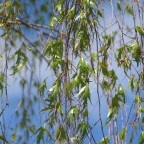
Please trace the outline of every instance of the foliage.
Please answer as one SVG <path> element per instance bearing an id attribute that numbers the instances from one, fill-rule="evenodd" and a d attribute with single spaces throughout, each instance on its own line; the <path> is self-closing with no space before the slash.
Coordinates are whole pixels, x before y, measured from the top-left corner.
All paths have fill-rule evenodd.
<path id="1" fill-rule="evenodd" d="M 77 144 L 86 143 L 97 143 L 101 144 L 114 143 L 142 143 L 144 138 L 143 125 L 144 120 L 143 115 L 144 111 L 143 102 L 144 58 L 144 38 L 143 3 L 139 1 L 122 1 L 118 0 L 114 1 L 79 0 L 42 0 L 44 1 L 33 0 L 27 1 L 7 0 L 0 4 L 0 16 L 1 50 L 0 59 L 1 65 L 0 85 L 2 105 L 0 115 L 2 118 L 11 103 L 10 99 L 11 95 L 9 89 L 10 78 L 16 78 L 20 85 L 22 96 L 14 115 L 17 120 L 15 126 L 6 127 L 4 119 L 0 124 L 1 126 L 0 138 L 1 142 L 10 143 L 68 143 L 73 143 Z"/>

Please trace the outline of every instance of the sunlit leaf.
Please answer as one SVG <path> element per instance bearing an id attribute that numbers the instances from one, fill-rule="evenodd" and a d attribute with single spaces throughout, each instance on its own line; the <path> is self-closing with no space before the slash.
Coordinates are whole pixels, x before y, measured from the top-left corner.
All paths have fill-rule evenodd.
<path id="1" fill-rule="evenodd" d="M 16 139 L 17 133 L 15 133 L 11 135 L 11 139 L 14 141 L 16 141 Z"/>
<path id="2" fill-rule="evenodd" d="M 8 11 L 12 10 L 12 5 L 11 1 L 6 1 L 5 5 L 5 9 Z"/>
<path id="3" fill-rule="evenodd" d="M 140 61 L 141 52 L 141 48 L 138 42 L 136 42 L 132 45 L 133 47 L 133 51 L 132 56 L 137 63 L 137 67 L 139 65 Z"/>
<path id="4" fill-rule="evenodd" d="M 52 17 L 50 24 L 50 27 L 52 27 L 56 24 L 57 20 L 57 18 L 56 17 Z"/>
<path id="5" fill-rule="evenodd" d="M 100 64 L 103 75 L 108 76 L 109 75 L 106 63 L 104 62 L 100 62 Z"/>
<path id="6" fill-rule="evenodd" d="M 104 138 L 103 137 L 99 144 L 110 144 L 109 138 L 107 137 Z"/>
<path id="7" fill-rule="evenodd" d="M 120 140 L 123 141 L 125 140 L 126 132 L 126 128 L 123 128 L 119 134 Z"/>
<path id="8" fill-rule="evenodd" d="M 141 28 L 143 27 L 135 26 L 135 28 L 138 32 L 140 35 L 144 35 L 144 29 Z"/>
<path id="9" fill-rule="evenodd" d="M 79 95 L 83 92 L 84 92 L 87 86 L 85 85 L 86 86 L 82 87 L 78 94 Z"/>
<path id="10" fill-rule="evenodd" d="M 4 59 L 3 58 L 0 54 L 0 60 Z"/>
<path id="11" fill-rule="evenodd" d="M 5 82 L 4 79 L 4 77 L 2 76 L 0 76 L 0 80 L 1 82 Z"/>
<path id="12" fill-rule="evenodd" d="M 119 85 L 118 90 L 118 94 L 119 94 L 124 97 L 125 95 L 124 90 L 122 86 L 123 85 Z"/>
<path id="13" fill-rule="evenodd" d="M 2 23 L 0 23 L 0 28 L 3 28 L 4 26 L 4 24 Z"/>
<path id="14" fill-rule="evenodd" d="M 68 117 L 72 116 L 76 116 L 78 113 L 78 108 L 76 106 L 72 106 L 69 111 L 68 113 Z"/>
<path id="15" fill-rule="evenodd" d="M 142 131 L 139 138 L 139 144 L 143 144 L 144 140 L 144 131 Z"/>

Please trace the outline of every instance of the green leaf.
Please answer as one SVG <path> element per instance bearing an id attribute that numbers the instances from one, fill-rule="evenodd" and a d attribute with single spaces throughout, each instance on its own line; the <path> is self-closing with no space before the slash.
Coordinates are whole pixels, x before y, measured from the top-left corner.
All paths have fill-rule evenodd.
<path id="1" fill-rule="evenodd" d="M 56 131 L 56 140 L 63 143 L 66 141 L 66 132 L 62 125 L 60 125 L 58 129 Z"/>
<path id="2" fill-rule="evenodd" d="M 46 80 L 44 80 L 41 85 L 40 87 L 40 91 L 42 94 L 43 96 L 44 94 L 44 92 L 46 88 Z"/>
<path id="3" fill-rule="evenodd" d="M 129 4 L 128 4 L 125 9 L 128 14 L 133 15 L 133 10 Z"/>
<path id="4" fill-rule="evenodd" d="M 108 114 L 107 117 L 108 118 L 105 124 L 105 125 L 109 125 L 112 119 L 116 117 L 118 113 L 119 107 L 119 105 L 114 105 L 108 110 Z"/>
<path id="5" fill-rule="evenodd" d="M 0 23 L 0 28 L 4 28 L 4 24 L 2 23 Z"/>
<path id="6" fill-rule="evenodd" d="M 13 6 L 15 10 L 15 14 L 19 14 L 20 12 L 21 7 L 21 3 L 17 1 L 14 1 L 13 4 Z"/>
<path id="7" fill-rule="evenodd" d="M 81 97 L 82 97 L 83 105 L 85 107 L 87 104 L 88 103 L 88 99 L 91 103 L 90 90 L 89 90 L 89 84 L 88 84 L 83 87 L 84 88 L 84 91 L 82 92 Z M 85 87 L 85 88 L 84 88 Z"/>
<path id="8" fill-rule="evenodd" d="M 130 138 L 129 143 L 132 144 L 133 142 L 134 136 L 133 131 L 130 136 Z"/>
<path id="9" fill-rule="evenodd" d="M 124 141 L 125 140 L 126 132 L 126 128 L 123 128 L 119 134 L 119 137 L 121 141 Z"/>
<path id="10" fill-rule="evenodd" d="M 89 132 L 90 127 L 86 122 L 82 120 L 79 124 L 77 128 L 79 128 L 77 130 L 80 134 L 81 135 L 80 137 L 82 140 L 84 136 L 87 135 L 88 130 Z"/>
<path id="11" fill-rule="evenodd" d="M 20 72 L 22 68 L 26 65 L 27 61 L 27 57 L 21 50 L 20 48 L 19 50 L 14 53 L 11 58 L 12 59 L 16 57 L 17 58 L 16 61 L 15 65 L 12 67 L 13 71 L 14 72 L 10 75 L 14 75 L 19 72 Z"/>
<path id="12" fill-rule="evenodd" d="M 118 109 L 120 105 L 119 101 L 120 103 L 122 100 L 117 93 L 112 99 L 112 108 L 116 108 L 118 111 Z"/>
<path id="13" fill-rule="evenodd" d="M 0 80 L 1 82 L 5 82 L 4 77 L 2 76 L 0 76 Z"/>
<path id="14" fill-rule="evenodd" d="M 75 12 L 75 6 L 74 6 L 69 10 L 67 15 L 69 19 L 73 19 L 75 15 L 76 10 Z"/>
<path id="15" fill-rule="evenodd" d="M 62 11 L 62 4 L 61 3 L 57 5 L 56 5 L 55 9 L 61 13 Z"/>
<path id="16" fill-rule="evenodd" d="M 0 60 L 4 59 L 3 58 L 0 54 Z"/>
<path id="17" fill-rule="evenodd" d="M 77 139 L 78 141 L 78 137 L 77 136 L 75 137 L 70 138 L 70 142 L 74 143 Z"/>
<path id="18" fill-rule="evenodd" d="M 108 47 L 106 46 L 102 46 L 99 51 L 99 53 L 103 53 L 107 51 Z"/>
<path id="19" fill-rule="evenodd" d="M 11 136 L 12 141 L 16 141 L 16 139 L 17 133 L 13 133 Z"/>
<path id="20" fill-rule="evenodd" d="M 108 76 L 109 75 L 106 63 L 103 61 L 104 62 L 100 62 L 101 69 L 104 76 Z"/>
<path id="21" fill-rule="evenodd" d="M 121 10 L 120 2 L 117 2 L 117 7 L 120 12 Z"/>
<path id="22" fill-rule="evenodd" d="M 141 53 L 141 48 L 138 42 L 136 42 L 132 45 L 133 49 L 132 56 L 137 63 L 137 67 L 139 65 L 141 58 L 140 59 Z"/>
<path id="23" fill-rule="evenodd" d="M 136 95 L 134 101 L 136 103 L 140 103 L 140 96 L 138 95 Z"/>
<path id="24" fill-rule="evenodd" d="M 49 41 L 46 45 L 45 55 L 48 55 L 48 57 L 51 57 L 51 61 L 54 62 L 55 62 L 56 59 L 60 59 L 61 61 L 63 54 L 63 43 L 61 39 L 56 40 L 58 41 L 53 40 Z"/>
<path id="25" fill-rule="evenodd" d="M 110 89 L 110 85 L 107 81 L 103 80 L 105 81 L 102 81 L 102 88 L 107 91 L 111 90 Z"/>
<path id="26" fill-rule="evenodd" d="M 71 116 L 77 116 L 78 114 L 78 108 L 76 106 L 72 106 L 69 111 L 67 116 L 68 116 L 69 119 Z"/>
<path id="27" fill-rule="evenodd" d="M 13 6 L 17 7 L 19 9 L 21 7 L 21 3 L 17 1 L 14 1 L 13 4 Z"/>
<path id="28" fill-rule="evenodd" d="M 107 137 L 106 137 L 102 139 L 99 144 L 110 144 L 109 138 Z"/>
<path id="29" fill-rule="evenodd" d="M 97 10 L 97 12 L 98 16 L 103 17 L 103 16 L 100 10 Z"/>
<path id="30" fill-rule="evenodd" d="M 2 140 L 4 142 L 8 143 L 8 142 L 5 137 L 5 135 L 4 137 L 1 133 L 0 135 L 0 140 Z"/>
<path id="31" fill-rule="evenodd" d="M 137 30 L 140 35 L 144 35 L 144 29 L 142 27 L 136 26 L 135 25 L 136 32 Z"/>
<path id="32" fill-rule="evenodd" d="M 142 131 L 139 138 L 139 144 L 143 144 L 144 140 L 144 131 Z"/>
<path id="33" fill-rule="evenodd" d="M 47 12 L 47 5 L 43 5 L 45 4 L 41 5 L 41 6 L 40 8 L 42 12 Z"/>
<path id="34" fill-rule="evenodd" d="M 144 113 L 144 108 L 140 108 L 138 109 L 139 113 Z"/>
<path id="35" fill-rule="evenodd" d="M 38 144 L 42 141 L 40 140 L 44 140 L 44 136 L 46 133 L 49 137 L 50 136 L 48 130 L 43 126 L 39 128 L 35 133 L 35 134 L 38 133 L 37 138 L 36 136 L 36 140 L 37 144 Z"/>
<path id="36" fill-rule="evenodd" d="M 118 94 L 122 96 L 125 96 L 124 90 L 122 86 L 123 85 L 119 85 L 118 90 Z"/>
<path id="37" fill-rule="evenodd" d="M 9 1 L 8 0 L 5 4 L 5 7 L 6 11 L 11 11 L 12 9 L 12 3 Z"/>
<path id="38" fill-rule="evenodd" d="M 93 61 L 97 59 L 97 57 L 98 57 L 96 52 L 92 52 L 91 55 L 91 57 Z"/>
<path id="39" fill-rule="evenodd" d="M 144 123 L 144 116 L 141 120 L 141 125 L 143 125 Z"/>
<path id="40" fill-rule="evenodd" d="M 58 19 L 56 17 L 52 17 L 52 18 L 49 25 L 51 26 L 49 27 L 52 27 L 57 23 Z"/>
<path id="41" fill-rule="evenodd" d="M 49 105 L 40 111 L 41 113 L 43 111 L 54 110 L 56 106 L 53 104 L 49 104 Z"/>
<path id="42" fill-rule="evenodd" d="M 55 85 L 49 89 L 48 92 L 53 92 L 56 87 L 56 85 Z"/>
<path id="43" fill-rule="evenodd" d="M 2 83 L 0 81 L 0 89 L 3 94 L 3 91 L 4 87 Z"/>
<path id="44" fill-rule="evenodd" d="M 86 84 L 84 87 L 82 87 L 78 94 L 78 95 L 82 94 L 85 90 L 87 86 Z"/>

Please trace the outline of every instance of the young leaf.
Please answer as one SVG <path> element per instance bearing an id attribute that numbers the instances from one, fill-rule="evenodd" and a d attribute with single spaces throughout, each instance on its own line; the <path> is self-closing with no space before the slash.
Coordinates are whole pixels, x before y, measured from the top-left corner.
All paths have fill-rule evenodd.
<path id="1" fill-rule="evenodd" d="M 133 15 L 133 10 L 130 6 L 129 4 L 128 4 L 125 9 L 128 14 Z"/>
<path id="2" fill-rule="evenodd" d="M 124 90 L 122 86 L 123 85 L 119 85 L 118 90 L 118 94 L 124 97 L 125 95 Z"/>
<path id="3" fill-rule="evenodd" d="M 126 132 L 126 128 L 123 128 L 119 134 L 119 137 L 121 141 L 124 141 L 125 140 Z"/>
<path id="4" fill-rule="evenodd" d="M 84 92 L 87 86 L 85 85 L 86 86 L 82 87 L 78 94 L 79 95 L 83 92 Z"/>
<path id="5" fill-rule="evenodd" d="M 56 17 L 52 17 L 50 24 L 51 29 L 56 23 L 57 21 L 57 18 Z"/>
<path id="6" fill-rule="evenodd" d="M 141 28 L 143 27 L 135 26 L 136 32 L 137 30 L 140 35 L 144 35 L 144 30 Z"/>
<path id="7" fill-rule="evenodd" d="M 78 112 L 78 108 L 76 106 L 72 106 L 69 111 L 68 114 L 69 119 L 70 117 L 71 116 L 77 116 Z"/>
<path id="8" fill-rule="evenodd" d="M 109 138 L 107 137 L 106 137 L 102 139 L 99 144 L 110 144 Z"/>

